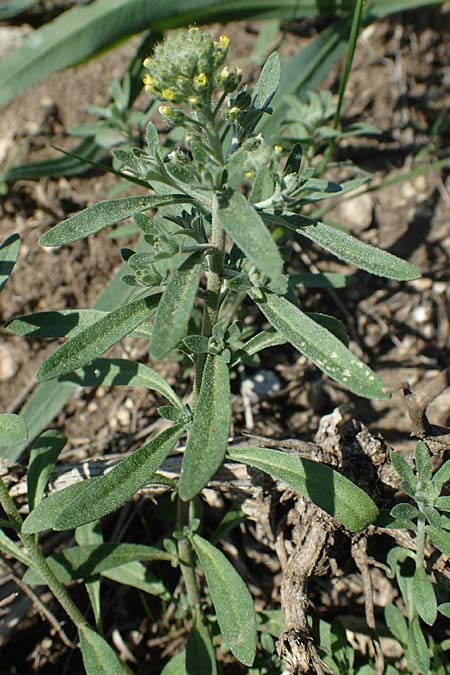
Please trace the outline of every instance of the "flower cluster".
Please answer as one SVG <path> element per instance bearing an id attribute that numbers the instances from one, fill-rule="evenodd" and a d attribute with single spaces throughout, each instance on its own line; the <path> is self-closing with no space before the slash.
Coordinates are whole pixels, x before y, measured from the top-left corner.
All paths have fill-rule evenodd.
<path id="1" fill-rule="evenodd" d="M 175 32 L 156 47 L 153 56 L 144 60 L 144 67 L 149 71 L 144 78 L 145 89 L 161 100 L 176 104 L 187 102 L 195 109 L 211 101 L 212 96 L 217 90 L 231 91 L 236 88 L 240 80 L 240 72 L 230 70 L 223 66 L 228 50 L 229 38 L 223 34 L 218 41 L 213 41 L 209 35 L 194 28 Z M 172 114 L 165 107 L 165 112 L 168 116 Z"/>

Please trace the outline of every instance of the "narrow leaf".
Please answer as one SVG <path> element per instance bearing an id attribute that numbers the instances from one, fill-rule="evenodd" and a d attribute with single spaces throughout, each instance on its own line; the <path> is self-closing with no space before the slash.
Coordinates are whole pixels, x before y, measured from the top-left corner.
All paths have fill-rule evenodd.
<path id="1" fill-rule="evenodd" d="M 183 459 L 178 489 L 180 498 L 187 501 L 191 499 L 205 486 L 221 464 L 226 451 L 231 417 L 230 386 L 228 366 L 221 357 L 209 354 L 204 367 L 200 391 L 195 411 L 193 423 L 189 433 L 187 444 Z"/>
<path id="2" fill-rule="evenodd" d="M 401 479 L 402 483 L 402 487 L 409 496 L 414 497 L 416 490 L 416 478 L 412 469 L 401 454 L 397 452 L 391 451 L 390 454 L 390 460 Z"/>
<path id="3" fill-rule="evenodd" d="M 450 460 L 447 460 L 439 469 L 434 475 L 432 479 L 433 484 L 436 489 L 439 493 L 444 485 L 450 480 Z"/>
<path id="4" fill-rule="evenodd" d="M 255 657 L 256 645 L 256 617 L 251 595 L 242 579 L 222 552 L 198 535 L 193 535 L 192 541 L 199 563 L 205 574 L 208 587 L 215 610 L 221 632 L 226 643 L 236 658 L 247 666 L 252 666 Z"/>
<path id="5" fill-rule="evenodd" d="M 92 309 L 69 309 L 65 310 L 41 312 L 23 316 L 6 323 L 5 328 L 11 333 L 22 336 L 29 336 L 40 338 L 73 337 L 78 333 L 85 328 L 95 323 L 109 314 L 108 312 Z M 149 327 L 144 324 L 133 330 L 130 335 L 146 339 L 150 339 L 151 335 L 151 331 Z"/>
<path id="6" fill-rule="evenodd" d="M 118 657 L 108 643 L 93 629 L 87 624 L 81 624 L 78 628 L 80 643 L 80 648 L 83 658 L 83 662 L 87 675 L 123 675 L 123 667 Z"/>
<path id="7" fill-rule="evenodd" d="M 415 572 L 412 585 L 414 606 L 421 619 L 431 627 L 437 619 L 437 602 L 433 586 L 423 567 L 419 567 Z"/>
<path id="8" fill-rule="evenodd" d="M 160 301 L 154 322 L 150 347 L 151 356 L 156 360 L 163 358 L 172 350 L 185 335 L 197 294 L 200 281 L 202 256 L 202 252 L 196 252 L 187 258 L 177 270 L 173 271 Z"/>
<path id="9" fill-rule="evenodd" d="M 282 336 L 334 380 L 341 383 L 356 394 L 368 398 L 384 399 L 389 397 L 384 391 L 385 384 L 373 371 L 349 351 L 342 342 L 295 306 L 284 298 L 268 292 L 261 301 L 253 290 L 249 294 L 272 325 Z"/>
<path id="10" fill-rule="evenodd" d="M 402 646 L 406 646 L 408 642 L 408 627 L 405 619 L 399 608 L 395 604 L 390 604 L 385 607 L 384 615 L 387 627 L 393 636 L 399 641 Z"/>
<path id="11" fill-rule="evenodd" d="M 319 221 L 304 216 L 292 215 L 281 218 L 286 225 L 300 235 L 310 239 L 324 248 L 340 259 L 348 263 L 373 274 L 397 280 L 412 280 L 420 277 L 420 270 L 413 265 L 387 252 L 362 242 L 343 231 L 329 226 Z"/>
<path id="12" fill-rule="evenodd" d="M 99 544 L 82 545 L 64 549 L 61 553 L 55 554 L 46 558 L 48 564 L 59 581 L 63 583 L 78 579 L 87 579 L 117 567 L 136 561 L 170 560 L 170 556 L 167 552 L 157 548 L 144 545 L 124 543 L 120 544 L 112 543 L 101 543 Z M 42 583 L 39 577 L 30 569 L 25 576 L 26 583 L 33 584 Z"/>
<path id="13" fill-rule="evenodd" d="M 192 625 L 188 638 L 186 648 L 185 666 L 187 675 L 217 675 L 217 667 L 214 649 L 207 627 L 204 624 L 198 614 L 197 614 Z"/>
<path id="14" fill-rule="evenodd" d="M 68 381 L 84 387 L 117 386 L 144 387 L 158 392 L 170 401 L 176 408 L 183 409 L 183 403 L 173 390 L 157 372 L 144 364 L 125 359 L 112 359 L 100 358 L 76 372 L 62 377 L 60 381 Z"/>
<path id="15" fill-rule="evenodd" d="M 30 567 L 32 563 L 27 554 L 13 541 L 3 532 L 0 527 L 0 552 L 17 560 L 21 562 L 28 567 Z"/>
<path id="16" fill-rule="evenodd" d="M 415 460 L 417 473 L 421 481 L 425 484 L 431 479 L 432 475 L 432 465 L 430 453 L 427 446 L 424 442 L 420 441 L 416 444 L 415 453 Z"/>
<path id="17" fill-rule="evenodd" d="M 126 218 L 131 217 L 144 211 L 166 205 L 191 201 L 187 196 L 174 194 L 172 195 L 154 195 L 148 196 L 144 195 L 127 197 L 98 203 L 63 221 L 42 236 L 39 241 L 40 245 L 53 247 L 70 243 L 87 237 L 98 232 L 105 227 L 112 225 Z"/>
<path id="18" fill-rule="evenodd" d="M 136 301 L 120 307 L 78 333 L 54 352 L 40 367 L 36 375 L 37 380 L 41 382 L 47 380 L 70 373 L 92 361 L 101 355 L 117 342 L 128 335 L 153 314 L 161 296 L 157 294 Z"/>
<path id="19" fill-rule="evenodd" d="M 428 674 L 430 667 L 430 662 L 429 649 L 420 625 L 419 619 L 415 615 L 409 623 L 408 638 L 408 655 L 414 665 L 421 673 Z"/>
<path id="20" fill-rule="evenodd" d="M 265 448 L 228 448 L 228 453 L 233 460 L 253 466 L 267 473 L 277 480 L 281 480 L 298 493 L 308 498 L 351 531 L 361 531 L 377 518 L 378 510 L 372 499 L 360 488 L 343 475 L 322 464 L 284 452 Z"/>
<path id="21" fill-rule="evenodd" d="M 185 652 L 184 651 L 177 654 L 173 657 L 169 661 L 162 670 L 160 675 L 187 675 L 186 670 L 185 664 L 186 658 Z"/>
<path id="22" fill-rule="evenodd" d="M 357 282 L 355 276 L 347 275 L 336 273 L 300 273 L 298 274 L 293 274 L 289 276 L 289 285 L 294 286 L 303 286 L 309 288 L 345 288 L 353 285 Z"/>
<path id="23" fill-rule="evenodd" d="M 3 289 L 10 275 L 17 260 L 19 253 L 21 240 L 19 234 L 12 234 L 0 244 L 0 291 Z"/>
<path id="24" fill-rule="evenodd" d="M 432 542 L 434 546 L 446 556 L 450 557 L 450 532 L 430 526 L 427 526 L 426 531 Z"/>
<path id="25" fill-rule="evenodd" d="M 28 435 L 27 429 L 24 420 L 19 415 L 11 413 L 0 413 L 0 448 L 17 445 L 26 442 Z"/>
<path id="26" fill-rule="evenodd" d="M 281 68 L 279 56 L 276 52 L 273 52 L 265 62 L 258 80 L 254 88 L 253 106 L 257 109 L 261 109 L 267 106 L 270 102 L 275 94 L 279 84 L 281 72 Z"/>
<path id="27" fill-rule="evenodd" d="M 229 198 L 219 202 L 219 207 L 217 211 L 217 217 L 220 224 L 235 243 L 255 266 L 262 272 L 271 278 L 277 278 L 282 272 L 283 262 L 277 247 L 269 231 L 264 224 L 260 216 L 254 208 L 240 192 L 234 192 Z"/>
<path id="28" fill-rule="evenodd" d="M 70 529 L 98 519 L 114 511 L 129 499 L 142 487 L 151 482 L 153 474 L 159 467 L 170 452 L 183 432 L 183 425 L 176 425 L 165 430 L 155 438 L 125 459 L 104 476 L 88 480 L 72 485 L 42 501 L 29 515 L 24 522 L 23 533 L 33 533 L 52 528 L 58 530 Z"/>
<path id="29" fill-rule="evenodd" d="M 120 584 L 133 587 L 143 591 L 151 595 L 161 596 L 167 593 L 165 586 L 161 581 L 153 577 L 141 562 L 134 561 L 103 571 L 100 575 Z"/>
<path id="30" fill-rule="evenodd" d="M 47 484 L 56 461 L 67 441 L 64 435 L 55 430 L 48 430 L 41 434 L 34 442 L 31 449 L 27 477 L 27 485 L 28 499 L 30 511 L 42 500 Z"/>

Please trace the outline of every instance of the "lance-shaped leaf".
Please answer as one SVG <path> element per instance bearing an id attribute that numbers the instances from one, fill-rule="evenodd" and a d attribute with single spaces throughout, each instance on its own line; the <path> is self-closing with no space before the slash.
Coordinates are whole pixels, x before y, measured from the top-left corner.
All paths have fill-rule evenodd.
<path id="1" fill-rule="evenodd" d="M 201 274 L 202 252 L 195 252 L 186 259 L 178 269 L 173 271 L 171 275 L 158 307 L 153 327 L 150 349 L 151 356 L 156 360 L 164 357 L 172 350 L 185 335 L 187 327 L 197 295 Z"/>
<path id="2" fill-rule="evenodd" d="M 201 386 L 193 421 L 189 434 L 186 448 L 183 459 L 178 489 L 180 498 L 187 501 L 191 499 L 205 486 L 221 464 L 226 451 L 231 417 L 230 386 L 228 366 L 220 356 L 209 354 L 204 367 Z"/>
<path id="3" fill-rule="evenodd" d="M 24 420 L 18 415 L 11 413 L 2 413 L 0 416 L 0 448 L 22 444 L 22 443 L 26 442 L 28 434 Z"/>
<path id="4" fill-rule="evenodd" d="M 249 294 L 275 329 L 289 342 L 323 371 L 333 379 L 341 383 L 356 394 L 368 398 L 375 398 L 384 399 L 388 397 L 383 390 L 385 386 L 382 380 L 367 366 L 349 351 L 345 345 L 325 328 L 309 317 L 286 299 L 267 292 L 262 300 L 253 291 Z"/>
<path id="5" fill-rule="evenodd" d="M 281 72 L 281 68 L 279 56 L 276 52 L 273 52 L 266 61 L 264 65 L 258 80 L 254 88 L 254 94 L 253 105 L 258 109 L 262 108 L 268 105 L 275 94 L 279 84 Z"/>
<path id="6" fill-rule="evenodd" d="M 63 583 L 78 579 L 87 579 L 111 569 L 131 562 L 138 561 L 170 560 L 171 556 L 167 551 L 144 545 L 124 543 L 122 544 L 110 543 L 101 544 L 85 545 L 67 548 L 60 553 L 47 557 L 46 561 L 59 581 Z M 32 570 L 28 570 L 24 578 L 25 582 L 34 585 L 43 583 L 41 579 L 37 573 Z"/>
<path id="7" fill-rule="evenodd" d="M 108 315 L 109 312 L 93 309 L 63 309 L 65 310 L 40 312 L 22 316 L 4 324 L 7 331 L 16 335 L 40 338 L 74 337 L 80 331 Z M 142 325 L 132 331 L 131 336 L 141 338 L 150 339 L 151 335 L 151 329 L 147 325 Z"/>
<path id="8" fill-rule="evenodd" d="M 27 484 L 28 500 L 31 511 L 42 499 L 49 479 L 55 463 L 67 440 L 63 434 L 56 430 L 47 430 L 38 437 L 34 442 L 32 446 L 28 467 L 27 480 Z"/>
<path id="9" fill-rule="evenodd" d="M 437 603 L 433 585 L 424 568 L 420 566 L 415 572 L 412 584 L 413 601 L 416 610 L 421 619 L 431 627 L 437 619 Z"/>
<path id="10" fill-rule="evenodd" d="M 138 561 L 134 561 L 103 571 L 100 575 L 123 585 L 131 586 L 152 595 L 160 596 L 168 593 L 163 583 L 150 574 L 145 565 Z"/>
<path id="11" fill-rule="evenodd" d="M 218 222 L 247 257 L 260 271 L 272 278 L 278 277 L 282 273 L 283 262 L 277 247 L 263 221 L 257 212 L 241 193 L 235 192 L 231 196 L 220 201 L 217 213 Z"/>
<path id="12" fill-rule="evenodd" d="M 12 234 L 0 244 L 0 292 L 5 285 L 11 273 L 19 254 L 21 240 L 18 234 Z"/>
<path id="13" fill-rule="evenodd" d="M 191 540 L 200 565 L 205 574 L 209 592 L 215 609 L 220 629 L 226 643 L 236 658 L 247 666 L 251 666 L 254 660 L 256 648 L 256 617 L 252 598 L 244 582 L 232 565 L 220 550 L 198 535 L 194 535 Z"/>
<path id="14" fill-rule="evenodd" d="M 99 358 L 80 370 L 60 378 L 61 381 L 68 381 L 84 387 L 115 386 L 143 387 L 160 393 L 179 409 L 183 409 L 183 403 L 173 390 L 157 372 L 144 364 L 124 359 L 111 359 Z"/>
<path id="15" fill-rule="evenodd" d="M 201 674 L 204 675 L 217 675 L 217 666 L 213 644 L 208 629 L 204 624 L 198 612 L 195 617 L 187 640 L 186 649 L 185 666 L 187 675 Z"/>
<path id="16" fill-rule="evenodd" d="M 91 362 L 101 355 L 117 342 L 128 335 L 154 313 L 160 298 L 160 294 L 155 294 L 120 307 L 78 333 L 59 348 L 40 366 L 36 375 L 37 380 L 41 382 L 47 380 L 70 373 Z"/>
<path id="17" fill-rule="evenodd" d="M 293 454 L 265 448 L 229 448 L 228 453 L 234 461 L 238 461 L 257 468 L 267 473 L 277 480 L 281 480 L 298 493 L 308 498 L 348 529 L 352 531 L 360 531 L 375 520 L 378 514 L 378 510 L 372 499 L 360 488 L 343 475 L 324 465 L 310 460 L 301 458 Z"/>
<path id="18" fill-rule="evenodd" d="M 98 232 L 108 226 L 147 210 L 171 204 L 193 201 L 188 197 L 178 194 L 171 195 L 144 195 L 121 198 L 98 203 L 63 221 L 42 236 L 39 241 L 40 245 L 52 247 L 67 244 L 87 237 Z"/>
<path id="19" fill-rule="evenodd" d="M 29 568 L 32 564 L 30 559 L 26 553 L 13 541 L 3 532 L 0 527 L 0 552 L 7 555 L 12 557 L 21 562 Z"/>
<path id="20" fill-rule="evenodd" d="M 337 273 L 301 273 L 289 275 L 289 286 L 303 286 L 309 288 L 345 288 L 354 285 L 357 281 L 356 277 L 354 276 Z"/>
<path id="21" fill-rule="evenodd" d="M 71 486 L 43 500 L 29 515 L 24 522 L 23 533 L 33 533 L 52 528 L 56 530 L 67 530 L 98 519 L 118 509 L 141 488 L 151 482 L 153 475 L 174 447 L 183 432 L 183 426 L 179 424 L 165 430 L 151 441 L 123 460 L 108 473 L 101 477 L 90 479 Z"/>
<path id="22" fill-rule="evenodd" d="M 87 675 L 123 675 L 124 672 L 123 667 L 118 657 L 108 643 L 93 629 L 87 623 L 78 626 L 78 630 L 80 641 L 80 648 L 83 658 L 83 662 Z"/>
<path id="23" fill-rule="evenodd" d="M 340 259 L 372 274 L 398 280 L 412 280 L 420 277 L 420 270 L 413 265 L 387 252 L 362 242 L 343 231 L 329 226 L 319 221 L 299 215 L 292 215 L 281 218 L 285 224 L 296 233 L 313 241 L 327 250 Z"/>

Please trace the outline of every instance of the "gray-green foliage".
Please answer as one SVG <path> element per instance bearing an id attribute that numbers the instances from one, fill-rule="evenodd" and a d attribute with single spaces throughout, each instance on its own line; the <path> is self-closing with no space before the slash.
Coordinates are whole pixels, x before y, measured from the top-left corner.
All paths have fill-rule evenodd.
<path id="1" fill-rule="evenodd" d="M 29 516 L 12 524 L 30 546 L 42 531 L 77 529 L 77 546 L 47 558 L 27 574 L 29 583 L 63 583 L 80 578 L 85 580 L 97 625 L 101 624 L 100 585 L 102 576 L 164 597 L 164 584 L 148 575 L 143 562 L 156 559 L 181 567 L 193 620 L 185 654 L 173 660 L 174 672 L 218 672 L 209 622 L 200 610 L 194 556 L 205 577 L 223 643 L 245 666 L 252 667 L 256 650 L 256 622 L 252 599 L 246 585 L 222 552 L 198 534 L 200 521 L 196 516 L 200 493 L 225 460 L 231 421 L 230 370 L 251 360 L 260 350 L 289 343 L 328 375 L 354 393 L 367 398 L 386 398 L 383 380 L 349 350 L 345 325 L 325 313 L 306 313 L 298 307 L 296 287 L 340 289 L 352 283 L 345 275 L 296 272 L 295 244 L 307 238 L 344 261 L 371 273 L 405 281 L 419 276 L 416 267 L 302 213 L 306 204 L 343 194 L 366 181 L 357 176 L 340 184 L 325 177 L 298 140 L 282 134 L 279 147 L 261 133 L 280 82 L 280 63 L 276 52 L 269 57 L 254 88 L 242 85 L 239 69 L 224 67 L 229 39 L 222 35 L 217 42 L 195 29 L 173 35 L 156 47 L 153 59 L 145 60 L 147 91 L 165 104 L 159 109 L 165 123 L 177 126 L 179 145 L 167 154 L 151 121 L 147 127 L 145 148 L 121 147 L 114 151 L 115 167 L 153 194 L 120 198 L 94 205 L 60 223 L 40 238 L 43 246 L 61 246 L 98 233 L 104 228 L 133 217 L 133 232 L 141 232 L 143 241 L 136 250 L 127 247 L 120 252 L 130 272 L 122 276 L 121 302 L 92 310 L 77 309 L 40 313 L 10 321 L 10 332 L 35 337 L 67 337 L 66 341 L 40 366 L 36 379 L 86 387 L 113 386 L 145 387 L 165 397 L 170 404 L 159 407 L 165 428 L 102 476 L 88 479 L 44 498 L 50 475 L 65 440 L 53 431 L 41 435 L 31 451 L 28 481 Z M 228 450 L 232 460 L 261 470 L 308 498 L 350 531 L 360 531 L 378 518 L 378 509 L 371 497 L 343 475 L 323 465 L 275 450 L 245 448 Z M 165 551 L 135 544 L 104 543 L 101 534 L 92 537 L 96 522 L 112 513 L 151 482 L 173 491 L 179 508 L 173 540 L 164 540 Z M 399 504 L 394 516 L 428 538 L 445 553 L 450 547 L 449 535 L 438 512 L 450 509 L 437 490 L 448 478 L 445 470 L 431 481 L 431 465 L 425 449 L 417 449 L 418 480 L 402 458 L 393 457 L 406 493 L 418 501 L 417 510 Z M 102 356 L 127 336 L 147 339 L 150 358 L 156 361 L 174 351 L 195 367 L 194 397 L 183 400 L 154 368 L 132 360 Z M 405 629 L 417 648 L 411 662 L 424 664 L 419 619 L 434 624 L 438 607 L 433 585 L 420 561 L 411 583 L 397 573 L 401 589 L 415 608 Z M 115 672 L 122 667 L 107 642 L 78 616 L 76 622 L 87 673 Z M 311 97 L 305 116 L 306 132 L 319 129 L 321 141 L 339 139 L 338 129 L 325 126 L 331 115 L 329 97 Z M 179 480 L 175 483 L 156 473 L 183 435 L 187 437 Z M 250 337 L 237 319 L 257 311 L 272 326 Z M 2 416 L 6 444 L 24 442 L 26 438 L 14 416 Z M 329 656 L 338 666 L 354 673 L 351 649 L 334 645 Z M 17 239 L 0 248 L 7 276 L 17 253 Z M 25 563 L 27 558 L 11 539 L 0 540 L 0 549 Z M 117 109 L 124 110 L 131 95 L 125 83 L 113 90 Z M 92 11 L 96 22 L 107 6 L 99 0 Z M 107 141 L 104 128 L 95 127 L 96 142 Z M 400 625 L 396 610 L 390 610 L 390 622 Z M 45 396 L 40 406 L 53 405 Z M 107 118 L 107 109 L 96 112 Z M 82 527 L 92 522 L 89 532 Z"/>

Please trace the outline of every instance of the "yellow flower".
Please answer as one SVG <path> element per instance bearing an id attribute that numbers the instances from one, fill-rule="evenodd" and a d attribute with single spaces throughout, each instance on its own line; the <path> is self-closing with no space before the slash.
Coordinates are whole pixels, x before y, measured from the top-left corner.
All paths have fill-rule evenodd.
<path id="1" fill-rule="evenodd" d="M 145 90 L 149 92 L 154 93 L 155 92 L 155 88 L 156 80 L 149 75 L 148 74 L 144 76 L 143 81 Z"/>
<path id="2" fill-rule="evenodd" d="M 220 45 L 223 49 L 227 49 L 229 45 L 230 41 L 229 37 L 225 35 L 222 35 L 219 37 L 219 41 Z"/>
<path id="3" fill-rule="evenodd" d="M 171 89 L 164 89 L 161 93 L 162 98 L 169 101 L 174 100 L 176 95 L 174 91 Z"/>
<path id="4" fill-rule="evenodd" d="M 143 66 L 146 68 L 148 68 L 150 66 L 151 60 L 149 57 L 146 57 L 143 62 Z"/>
<path id="5" fill-rule="evenodd" d="M 281 154 L 283 151 L 283 147 L 280 145 L 275 145 L 274 147 L 274 151 L 279 154 Z"/>
<path id="6" fill-rule="evenodd" d="M 160 106 L 158 109 L 159 113 L 162 115 L 166 115 L 170 114 L 171 108 L 168 106 Z"/>
<path id="7" fill-rule="evenodd" d="M 248 179 L 252 179 L 254 176 L 255 175 L 254 172 L 250 171 L 246 171 L 248 172 L 245 172 L 244 177 Z"/>
<path id="8" fill-rule="evenodd" d="M 195 84 L 200 87 L 204 87 L 207 83 L 207 78 L 206 74 L 202 72 L 195 78 Z"/>
<path id="9" fill-rule="evenodd" d="M 196 97 L 189 97 L 189 99 L 188 99 L 190 104 L 195 107 L 196 106 L 198 106 L 200 102 L 198 98 Z"/>

